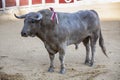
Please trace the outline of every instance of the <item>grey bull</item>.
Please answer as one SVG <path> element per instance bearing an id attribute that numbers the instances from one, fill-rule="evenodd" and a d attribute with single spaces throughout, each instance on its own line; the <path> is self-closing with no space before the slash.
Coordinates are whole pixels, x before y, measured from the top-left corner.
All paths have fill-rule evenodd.
<path id="1" fill-rule="evenodd" d="M 53 72 L 54 70 L 54 58 L 56 53 L 59 52 L 59 59 L 61 63 L 61 66 L 60 73 L 65 73 L 65 69 L 64 58 L 65 54 L 66 46 L 73 44 L 75 44 L 76 48 L 77 48 L 79 43 L 83 42 L 84 45 L 86 49 L 86 55 L 85 64 L 92 66 L 94 62 L 94 60 L 95 46 L 98 39 L 99 39 L 99 44 L 104 54 L 107 56 L 106 51 L 104 44 L 104 40 L 102 36 L 100 24 L 100 20 L 98 15 L 96 11 L 92 10 L 83 10 L 73 13 L 68 13 L 56 12 L 56 13 L 58 17 L 59 22 L 57 25 L 57 19 L 55 18 L 53 22 L 51 19 L 50 19 L 53 13 L 53 12 L 48 9 L 44 9 L 37 12 L 31 12 L 27 14 L 19 16 L 18 16 L 15 14 L 14 14 L 16 18 L 20 19 L 24 19 L 24 25 L 23 29 L 21 33 L 22 36 L 25 37 L 31 36 L 32 37 L 36 36 L 41 39 L 44 43 L 45 47 L 47 50 L 49 54 L 50 60 L 50 66 L 48 70 L 49 72 Z M 90 50 L 90 46 L 91 48 L 91 55 L 92 55 L 89 59 Z"/>

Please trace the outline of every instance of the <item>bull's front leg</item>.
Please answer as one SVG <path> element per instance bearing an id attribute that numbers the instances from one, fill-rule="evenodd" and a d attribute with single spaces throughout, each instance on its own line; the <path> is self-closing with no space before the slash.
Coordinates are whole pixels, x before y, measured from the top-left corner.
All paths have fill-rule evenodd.
<path id="1" fill-rule="evenodd" d="M 49 45 L 45 44 L 45 46 L 49 54 L 50 62 L 50 67 L 48 68 L 48 72 L 54 72 L 54 61 L 55 53 L 56 55 L 57 51 L 52 50 Z"/>
<path id="2" fill-rule="evenodd" d="M 50 68 L 49 66 L 48 72 L 54 72 L 54 60 L 55 54 L 53 54 L 49 53 L 50 61 Z"/>
<path id="3" fill-rule="evenodd" d="M 66 70 L 65 69 L 64 59 L 65 55 L 65 46 L 63 46 L 59 51 L 59 58 L 61 65 L 60 73 L 63 74 L 64 74 Z"/>

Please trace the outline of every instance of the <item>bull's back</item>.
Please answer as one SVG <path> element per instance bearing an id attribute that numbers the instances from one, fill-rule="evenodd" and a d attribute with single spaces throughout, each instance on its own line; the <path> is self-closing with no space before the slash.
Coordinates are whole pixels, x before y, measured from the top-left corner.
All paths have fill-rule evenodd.
<path id="1" fill-rule="evenodd" d="M 100 24 L 99 17 L 96 11 L 94 10 L 83 10 L 73 13 L 58 13 L 59 21 L 61 27 L 65 27 L 66 29 L 66 27 L 71 28 L 79 29 L 83 31 L 83 28 L 86 29 L 86 27 L 89 28 L 93 29 L 91 28 L 97 26 Z"/>

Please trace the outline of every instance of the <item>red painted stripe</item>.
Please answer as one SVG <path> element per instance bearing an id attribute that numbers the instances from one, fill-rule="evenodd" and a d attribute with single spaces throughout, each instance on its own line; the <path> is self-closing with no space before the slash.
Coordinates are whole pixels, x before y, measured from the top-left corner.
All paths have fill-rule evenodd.
<path id="1" fill-rule="evenodd" d="M 42 2 L 42 0 L 32 0 L 32 4 L 41 4 Z"/>
<path id="2" fill-rule="evenodd" d="M 28 5 L 28 0 L 20 0 L 20 6 L 23 6 Z"/>
<path id="3" fill-rule="evenodd" d="M 46 0 L 46 3 L 54 3 L 56 1 L 52 0 Z"/>
<path id="4" fill-rule="evenodd" d="M 5 0 L 6 6 L 7 7 L 16 6 L 16 0 Z"/>
<path id="5" fill-rule="evenodd" d="M 65 0 L 59 0 L 59 3 L 66 3 Z M 75 2 L 73 1 L 75 0 L 71 0 L 70 4 L 71 3 Z M 70 0 L 68 0 L 68 1 L 69 1 Z"/>

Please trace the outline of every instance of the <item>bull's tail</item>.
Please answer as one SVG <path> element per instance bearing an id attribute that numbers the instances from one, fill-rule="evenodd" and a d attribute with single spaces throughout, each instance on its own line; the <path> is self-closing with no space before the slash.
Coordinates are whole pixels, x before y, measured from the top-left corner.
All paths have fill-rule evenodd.
<path id="1" fill-rule="evenodd" d="M 106 49 L 104 45 L 104 41 L 101 31 L 100 31 L 99 44 L 105 56 L 108 57 L 108 55 L 106 53 Z"/>

